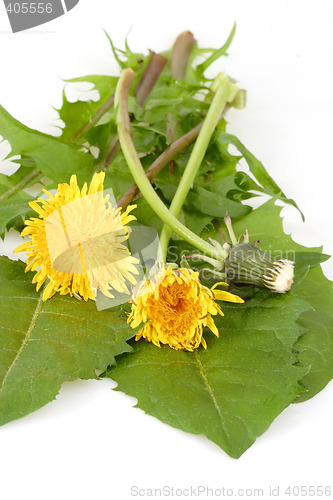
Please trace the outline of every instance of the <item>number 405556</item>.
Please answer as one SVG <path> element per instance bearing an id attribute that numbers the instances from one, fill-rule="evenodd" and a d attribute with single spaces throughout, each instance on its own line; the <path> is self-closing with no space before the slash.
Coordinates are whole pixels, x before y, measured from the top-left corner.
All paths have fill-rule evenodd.
<path id="1" fill-rule="evenodd" d="M 24 2 L 22 3 L 9 3 L 6 8 L 7 12 L 11 13 L 20 14 L 18 13 L 25 14 L 35 14 L 52 13 L 52 4 L 50 3 L 39 2 L 33 3 Z"/>

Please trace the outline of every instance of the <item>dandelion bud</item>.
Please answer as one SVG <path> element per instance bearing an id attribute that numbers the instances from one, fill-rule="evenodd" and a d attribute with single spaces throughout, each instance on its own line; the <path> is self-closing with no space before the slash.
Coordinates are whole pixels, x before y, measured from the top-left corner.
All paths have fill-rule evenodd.
<path id="1" fill-rule="evenodd" d="M 262 287 L 265 287 L 276 293 L 284 293 L 290 290 L 294 279 L 294 262 L 287 260 L 272 261 L 267 258 L 266 254 L 255 246 L 249 243 L 242 243 L 230 249 L 229 256 L 225 262 L 225 271 L 228 281 L 237 284 L 251 284 Z"/>

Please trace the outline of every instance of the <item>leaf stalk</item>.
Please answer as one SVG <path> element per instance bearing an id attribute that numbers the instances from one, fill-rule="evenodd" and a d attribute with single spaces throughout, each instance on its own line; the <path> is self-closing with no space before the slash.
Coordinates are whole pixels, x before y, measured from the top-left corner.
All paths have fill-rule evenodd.
<path id="1" fill-rule="evenodd" d="M 142 194 L 156 214 L 174 231 L 181 237 L 197 248 L 211 257 L 215 258 L 219 258 L 218 250 L 191 231 L 178 221 L 176 217 L 172 215 L 156 193 L 149 181 L 137 153 L 132 139 L 129 116 L 128 115 L 128 97 L 130 86 L 135 74 L 129 67 L 122 72 L 116 89 L 115 100 L 115 106 L 118 107 L 117 118 L 117 125 L 120 144 L 128 166 L 136 183 Z"/>
<path id="2" fill-rule="evenodd" d="M 215 86 L 216 92 L 193 149 L 189 160 L 176 192 L 169 209 L 173 216 L 178 217 L 179 213 L 188 194 L 193 185 L 194 181 L 204 157 L 213 133 L 221 115 L 230 97 L 230 86 L 228 77 L 225 75 L 219 75 Z M 166 258 L 168 246 L 172 231 L 169 225 L 164 225 L 161 234 L 161 240 L 162 255 Z"/>

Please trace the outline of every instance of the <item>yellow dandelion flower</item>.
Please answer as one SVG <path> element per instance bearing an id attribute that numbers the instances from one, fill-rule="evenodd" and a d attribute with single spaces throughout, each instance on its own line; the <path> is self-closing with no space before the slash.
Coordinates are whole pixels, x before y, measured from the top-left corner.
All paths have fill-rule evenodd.
<path id="1" fill-rule="evenodd" d="M 19 246 L 14 252 L 27 252 L 26 271 L 37 271 L 32 281 L 37 284 L 37 292 L 48 278 L 49 282 L 43 293 L 43 300 L 47 300 L 57 292 L 63 295 L 69 294 L 78 298 L 95 299 L 98 291 L 112 298 L 112 292 L 129 293 L 126 280 L 135 286 L 137 279 L 132 275 L 139 274 L 136 265 L 139 261 L 132 256 L 124 242 L 128 237 L 128 231 L 124 226 L 136 218 L 128 213 L 136 206 L 129 206 L 122 214 L 120 209 L 113 207 L 109 201 L 109 195 L 104 195 L 103 186 L 105 174 L 102 172 L 94 175 L 89 190 L 86 182 L 80 190 L 75 174 L 71 178 L 69 183 L 59 184 L 55 195 L 43 190 L 50 197 L 44 201 L 41 197 L 29 204 L 39 215 L 24 222 L 26 226 L 20 235 L 30 237 L 29 241 Z"/>
<path id="2" fill-rule="evenodd" d="M 216 290 L 216 286 L 223 283 L 218 283 L 210 289 L 200 283 L 198 272 L 184 268 L 174 270 L 171 266 L 165 269 L 161 269 L 153 279 L 139 282 L 133 291 L 132 308 L 128 321 L 134 329 L 142 323 L 146 323 L 136 335 L 135 339 L 138 340 L 142 337 L 156 345 L 167 344 L 175 350 L 184 349 L 192 352 L 201 344 L 206 348 L 206 343 L 203 337 L 203 327 L 207 326 L 218 338 L 219 334 L 212 316 L 219 314 L 223 316 L 223 312 L 215 300 L 220 300 L 239 303 L 244 303 L 243 299 L 226 291 Z"/>

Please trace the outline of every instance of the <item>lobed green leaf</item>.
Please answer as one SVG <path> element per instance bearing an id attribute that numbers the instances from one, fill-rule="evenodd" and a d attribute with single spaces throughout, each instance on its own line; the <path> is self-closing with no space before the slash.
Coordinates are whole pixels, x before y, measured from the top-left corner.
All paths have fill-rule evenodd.
<path id="1" fill-rule="evenodd" d="M 137 406 L 149 414 L 172 426 L 194 434 L 204 434 L 232 457 L 237 458 L 266 430 L 279 413 L 291 403 L 302 391 L 298 381 L 307 370 L 295 365 L 297 359 L 292 347 L 304 330 L 296 322 L 299 315 L 310 308 L 308 303 L 291 295 L 277 296 L 265 291 L 261 291 L 243 305 L 223 304 L 224 317 L 215 319 L 220 331 L 220 339 L 215 339 L 212 334 L 206 334 L 208 349 L 199 348 L 195 353 L 175 351 L 165 346 L 159 348 L 141 341 L 132 344 L 135 353 L 117 358 L 117 365 L 109 369 L 106 375 L 118 383 L 117 389 L 137 398 Z"/>
<path id="2" fill-rule="evenodd" d="M 57 138 L 31 129 L 22 124 L 13 118 L 4 108 L 0 106 L 0 135 L 9 141 L 12 149 L 12 156 L 25 154 L 35 161 L 36 166 L 44 175 L 57 182 L 68 182 L 71 174 L 75 173 L 78 177 L 80 184 L 91 178 L 94 171 L 95 160 L 92 155 L 88 152 L 81 150 L 79 146 L 63 142 Z"/>
<path id="3" fill-rule="evenodd" d="M 0 272 L 1 278 L 0 301 L 0 425 L 23 416 L 41 407 L 55 398 L 63 382 L 78 379 L 97 378 L 95 370 L 105 370 L 108 365 L 114 363 L 115 356 L 132 350 L 126 341 L 133 336 L 133 330 L 127 325 L 125 312 L 119 307 L 112 310 L 98 311 L 93 301 L 85 302 L 66 296 L 56 296 L 46 302 L 42 301 L 41 294 L 35 293 L 35 286 L 31 284 L 32 273 L 24 274 L 24 264 L 4 257 L 0 257 Z"/>

